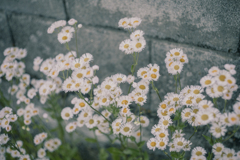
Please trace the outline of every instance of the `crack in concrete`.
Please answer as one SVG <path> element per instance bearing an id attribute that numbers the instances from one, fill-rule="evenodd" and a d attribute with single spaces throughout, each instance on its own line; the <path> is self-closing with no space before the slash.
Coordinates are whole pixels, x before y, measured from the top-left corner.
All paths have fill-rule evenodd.
<path id="1" fill-rule="evenodd" d="M 15 46 L 16 43 L 14 42 L 16 42 L 14 38 L 13 32 L 9 22 L 9 19 L 10 17 L 12 15 L 6 12 L 5 13 L 6 19 L 9 32 L 11 41 L 12 42 L 12 46 Z"/>
<path id="2" fill-rule="evenodd" d="M 70 19 L 66 5 L 66 0 L 62 0 L 65 14 L 66 16 L 66 21 L 68 21 Z"/>

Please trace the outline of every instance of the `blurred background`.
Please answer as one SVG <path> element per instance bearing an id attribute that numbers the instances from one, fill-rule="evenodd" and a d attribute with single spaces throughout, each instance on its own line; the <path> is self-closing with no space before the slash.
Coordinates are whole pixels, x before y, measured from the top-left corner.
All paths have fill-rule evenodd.
<path id="1" fill-rule="evenodd" d="M 67 20 L 73 18 L 83 25 L 78 34 L 78 45 L 81 54 L 90 53 L 94 56 L 93 64 L 99 65 L 100 69 L 97 73 L 101 83 L 105 77 L 118 73 L 130 74 L 130 70 L 133 60 L 131 55 L 126 55 L 119 50 L 119 44 L 124 40 L 129 38 L 129 33 L 118 27 L 118 22 L 121 18 L 128 17 L 139 17 L 143 20 L 138 29 L 144 30 L 147 43 L 146 48 L 140 53 L 139 62 L 137 68 L 144 67 L 150 63 L 157 63 L 160 67 L 160 72 L 161 76 L 156 86 L 159 90 L 162 98 L 167 92 L 174 92 L 174 81 L 173 76 L 169 75 L 165 66 L 164 60 L 168 51 L 174 48 L 181 48 L 187 55 L 189 59 L 189 63 L 185 65 L 181 74 L 181 81 L 182 87 L 189 85 L 200 85 L 199 80 L 208 73 L 206 72 L 213 66 L 218 66 L 222 69 L 224 64 L 228 63 L 236 65 L 236 69 L 238 73 L 234 76 L 237 80 L 237 84 L 240 85 L 240 0 L 200 0 L 202 1 L 191 0 L 88 0 L 0 0 L 0 63 L 4 59 L 3 52 L 5 48 L 15 46 L 27 49 L 29 55 L 25 58 L 26 66 L 26 72 L 31 74 L 31 77 L 39 78 L 39 73 L 33 70 L 33 60 L 37 55 L 44 59 L 55 56 L 60 53 L 67 53 L 65 46 L 59 43 L 56 34 L 47 34 L 47 29 L 55 20 Z M 151 117 L 150 122 L 150 126 L 146 130 L 145 139 L 147 140 L 152 136 L 149 130 L 158 120 L 155 115 L 160 101 L 152 89 L 150 89 L 148 103 L 141 108 Z M 205 143 L 206 141 L 200 139 L 201 135 L 207 132 L 207 130 L 201 130 L 193 139 L 193 147 L 199 145 L 210 149 L 211 147 Z M 228 147 L 234 146 L 237 151 L 240 149 L 239 143 L 240 133 L 238 132 L 235 137 L 231 138 Z M 161 151 L 149 151 L 153 160 L 163 154 Z M 93 159 L 94 146 L 89 150 L 80 151 Z M 193 128 L 187 128 L 187 137 L 192 134 Z M 75 44 L 70 42 L 70 49 L 75 50 Z M 240 88 L 233 96 L 234 101 L 238 95 Z M 231 111 L 233 101 L 228 104 L 228 109 Z M 70 101 L 74 96 L 69 94 Z M 223 102 L 219 101 L 220 107 Z M 88 143 L 84 144 L 88 147 Z"/>

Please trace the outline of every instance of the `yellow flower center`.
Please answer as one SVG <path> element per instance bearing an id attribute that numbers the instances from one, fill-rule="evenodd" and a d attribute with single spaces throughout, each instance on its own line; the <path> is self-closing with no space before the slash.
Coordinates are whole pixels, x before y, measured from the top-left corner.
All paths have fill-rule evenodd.
<path id="1" fill-rule="evenodd" d="M 67 40 L 67 36 L 63 36 L 62 39 L 63 40 Z"/>
<path id="2" fill-rule="evenodd" d="M 137 47 L 135 48 L 141 48 L 142 46 L 142 44 L 141 43 L 137 43 L 135 46 Z"/>

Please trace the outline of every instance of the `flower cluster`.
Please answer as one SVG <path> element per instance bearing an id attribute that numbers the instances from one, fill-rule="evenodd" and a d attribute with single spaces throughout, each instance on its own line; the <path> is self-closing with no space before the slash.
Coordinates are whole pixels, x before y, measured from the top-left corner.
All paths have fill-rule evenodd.
<path id="1" fill-rule="evenodd" d="M 143 36 L 144 34 L 145 33 L 141 30 L 137 30 L 133 32 L 132 32 L 130 36 L 130 39 L 127 39 L 120 43 L 119 48 L 122 51 L 126 54 L 131 54 L 135 52 L 138 53 L 142 51 L 145 47 L 146 46 L 146 42 Z M 141 19 L 137 18 L 133 18 L 127 19 L 129 18 L 124 18 L 119 21 L 119 27 L 127 28 L 127 29 L 131 28 L 135 28 L 141 23 Z"/>
<path id="2" fill-rule="evenodd" d="M 4 107 L 4 108 L 0 110 L 0 132 L 2 127 L 4 129 L 8 132 L 11 131 L 12 127 L 11 128 L 10 122 L 15 122 L 17 119 L 18 118 L 17 115 L 12 113 L 12 109 L 9 107 Z M 4 142 L 6 142 L 5 140 Z M 3 139 L 4 141 L 4 138 Z"/>
<path id="3" fill-rule="evenodd" d="M 47 151 L 52 152 L 56 150 L 61 144 L 61 140 L 57 138 L 53 138 L 53 139 L 46 140 L 44 143 L 44 147 L 39 149 L 37 153 L 39 159 L 40 158 L 46 158 L 46 150 L 49 150 Z M 37 134 L 34 138 L 34 144 L 37 145 L 41 144 L 47 137 L 47 133 L 43 132 L 39 134 Z"/>
<path id="4" fill-rule="evenodd" d="M 78 26 L 79 29 L 80 28 L 83 26 L 80 24 L 79 23 L 77 27 L 76 28 L 77 22 L 75 19 L 70 19 L 68 22 L 69 25 L 74 25 L 74 27 L 70 26 L 66 26 L 66 21 L 64 20 L 60 20 L 55 22 L 49 27 L 47 32 L 50 34 L 51 34 L 56 30 L 54 29 L 58 29 L 58 40 L 61 44 L 69 42 L 72 38 L 73 37 L 73 33 L 76 32 Z"/>
<path id="5" fill-rule="evenodd" d="M 10 157 L 16 158 L 20 158 L 20 160 L 27 159 L 25 160 L 30 160 L 30 157 L 27 153 L 26 155 L 26 151 L 23 147 L 23 142 L 21 140 L 17 140 L 19 141 L 16 141 L 15 147 L 18 149 L 11 149 L 11 147 L 10 146 L 6 148 L 3 147 L 0 149 L 2 154 L 5 155 L 3 154 L 8 153 L 12 156 Z M 2 158 L 0 159 L 4 159 L 6 158 Z"/>
<path id="6" fill-rule="evenodd" d="M 206 92 L 210 97 L 215 98 L 221 97 L 222 98 L 226 100 L 230 100 L 232 98 L 233 92 L 237 90 L 238 88 L 238 86 L 236 84 L 236 80 L 232 75 L 236 74 L 235 67 L 235 65 L 229 64 L 224 64 L 225 70 L 221 70 L 217 67 L 215 66 L 209 69 L 208 73 L 209 74 L 201 78 L 200 82 L 203 88 L 206 88 Z"/>
<path id="7" fill-rule="evenodd" d="M 8 81 L 11 81 L 13 77 L 18 77 L 18 78 L 22 77 L 22 76 L 24 72 L 25 65 L 22 61 L 18 61 L 20 60 L 25 57 L 26 57 L 27 53 L 26 49 L 22 49 L 17 47 L 11 47 L 6 49 L 5 49 L 3 55 L 7 57 L 5 57 L 1 66 L 0 73 L 0 77 L 5 76 Z M 21 81 L 25 82 L 24 80 Z"/>
<path id="8" fill-rule="evenodd" d="M 20 108 L 17 110 L 17 114 L 19 117 L 23 116 L 24 120 L 24 124 L 26 125 L 30 125 L 32 121 L 31 120 L 32 117 L 38 115 L 39 113 L 39 109 L 34 107 L 34 103 L 32 103 L 28 104 L 25 108 L 26 109 Z"/>
<path id="9" fill-rule="evenodd" d="M 181 49 L 173 49 L 168 52 L 167 52 L 166 56 L 168 57 L 165 58 L 166 68 L 168 69 L 168 73 L 169 73 L 173 75 L 180 74 L 183 68 L 183 65 L 186 63 L 188 63 L 188 59 L 186 53 L 185 55 Z"/>

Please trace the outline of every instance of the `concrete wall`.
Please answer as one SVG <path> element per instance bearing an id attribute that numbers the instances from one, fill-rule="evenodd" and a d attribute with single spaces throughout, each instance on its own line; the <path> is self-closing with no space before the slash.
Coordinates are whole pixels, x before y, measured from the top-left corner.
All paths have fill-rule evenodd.
<path id="1" fill-rule="evenodd" d="M 147 41 L 147 45 L 144 51 L 140 53 L 138 68 L 145 66 L 150 63 L 157 63 L 161 67 L 160 72 L 161 76 L 156 86 L 160 91 L 162 97 L 168 92 L 173 91 L 174 83 L 173 77 L 167 74 L 167 72 L 164 61 L 166 52 L 174 48 L 181 48 L 188 56 L 189 60 L 189 64 L 185 65 L 181 75 L 182 79 L 182 86 L 191 85 L 200 85 L 199 81 L 201 77 L 207 74 L 207 71 L 211 66 L 216 65 L 222 68 L 225 63 L 231 63 L 237 65 L 237 71 L 240 72 L 240 0 L 178 0 L 104 0 L 0 0 L 0 52 L 2 53 L 5 48 L 12 46 L 27 48 L 28 52 L 27 61 L 27 72 L 31 72 L 32 76 L 37 76 L 32 69 L 32 61 L 36 56 L 40 56 L 44 58 L 53 57 L 60 53 L 65 53 L 68 51 L 57 40 L 57 35 L 51 35 L 47 34 L 47 29 L 55 20 L 75 18 L 84 25 L 78 34 L 80 53 L 84 53 L 88 52 L 94 55 L 94 63 L 100 66 L 98 73 L 101 82 L 105 77 L 118 73 L 129 74 L 132 61 L 132 56 L 123 54 L 118 48 L 121 42 L 130 36 L 127 32 L 118 28 L 118 22 L 121 18 L 134 16 L 142 18 L 142 23 L 138 28 L 143 30 Z M 159 101 L 156 95 L 150 89 L 148 103 L 143 107 L 153 113 L 158 107 Z M 236 76 L 239 86 L 240 76 L 239 72 Z M 201 145 L 201 141 L 195 141 L 196 145 Z M 233 95 L 234 99 L 239 94 L 239 91 Z M 4 55 L 0 54 L 0 61 L 2 61 Z M 199 137 L 205 130 L 198 134 Z M 157 121 L 151 120 L 152 122 L 157 123 Z"/>

